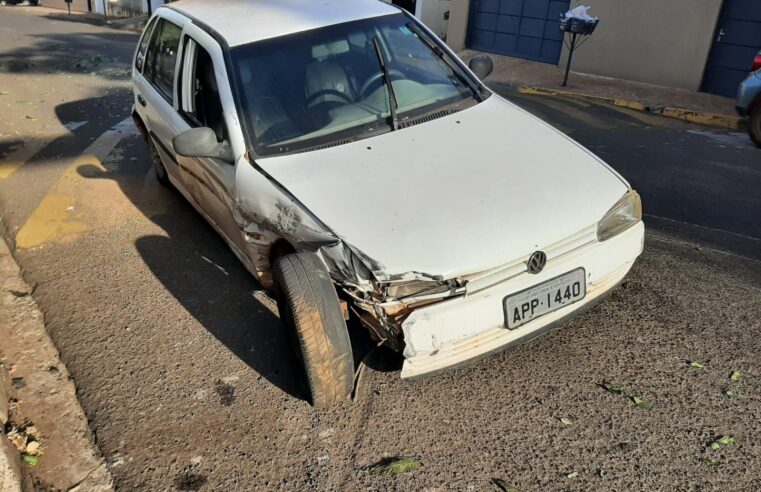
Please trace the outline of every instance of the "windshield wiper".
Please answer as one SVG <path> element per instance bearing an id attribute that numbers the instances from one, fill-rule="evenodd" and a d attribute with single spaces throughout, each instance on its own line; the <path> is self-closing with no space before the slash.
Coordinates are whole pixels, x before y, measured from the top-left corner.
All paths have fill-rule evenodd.
<path id="1" fill-rule="evenodd" d="M 394 90 L 391 82 L 391 78 L 389 72 L 381 47 L 378 37 L 374 36 L 373 42 L 378 60 L 383 73 L 385 84 L 388 89 L 389 104 L 390 108 L 392 123 L 392 129 L 397 130 L 399 126 L 397 115 L 398 106 Z"/>

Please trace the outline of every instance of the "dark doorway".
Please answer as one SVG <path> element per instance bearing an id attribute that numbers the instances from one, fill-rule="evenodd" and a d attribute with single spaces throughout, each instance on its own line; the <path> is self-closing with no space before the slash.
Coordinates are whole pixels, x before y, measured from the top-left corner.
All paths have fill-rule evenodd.
<path id="1" fill-rule="evenodd" d="M 707 92 L 728 97 L 735 97 L 738 85 L 749 73 L 754 56 L 761 48 L 761 0 L 724 0 L 721 12 L 714 35 L 712 48 L 706 66 L 701 90 Z"/>
<path id="2" fill-rule="evenodd" d="M 417 0 L 393 0 L 392 3 L 406 10 L 414 15 L 415 13 Z"/>

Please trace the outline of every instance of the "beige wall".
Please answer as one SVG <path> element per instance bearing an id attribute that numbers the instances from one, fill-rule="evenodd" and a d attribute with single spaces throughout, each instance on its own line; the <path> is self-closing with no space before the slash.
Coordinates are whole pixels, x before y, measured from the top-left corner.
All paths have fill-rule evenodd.
<path id="1" fill-rule="evenodd" d="M 722 0 L 584 0 L 582 4 L 590 6 L 590 14 L 600 18 L 600 23 L 592 36 L 574 55 L 572 70 L 582 72 L 639 81 L 691 90 L 699 90 L 705 65 L 712 43 L 712 39 Z M 467 27 L 469 0 L 452 0 L 447 42 L 455 51 L 464 48 Z M 560 62 L 564 66 L 568 51 L 564 47 Z"/>
<path id="2" fill-rule="evenodd" d="M 468 18 L 470 0 L 451 0 L 450 5 L 450 16 L 447 28 L 446 42 L 453 50 L 457 51 L 462 50 L 465 46 Z"/>
<path id="3" fill-rule="evenodd" d="M 705 65 L 712 43 L 712 39 L 722 0 L 584 0 L 584 4 L 590 6 L 590 14 L 600 18 L 600 23 L 592 36 L 574 55 L 572 70 L 693 90 L 699 90 Z M 567 51 L 564 47 L 561 64 L 565 63 Z"/>

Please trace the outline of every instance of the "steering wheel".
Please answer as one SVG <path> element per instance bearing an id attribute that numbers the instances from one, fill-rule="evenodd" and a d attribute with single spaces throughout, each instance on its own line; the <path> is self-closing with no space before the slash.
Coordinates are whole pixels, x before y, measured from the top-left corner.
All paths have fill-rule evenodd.
<path id="1" fill-rule="evenodd" d="M 365 99 L 365 94 L 373 84 L 380 80 L 385 75 L 383 71 L 378 71 L 369 77 L 363 84 L 361 88 L 358 93 L 358 99 Z M 407 78 L 402 72 L 396 69 L 389 69 L 389 78 L 405 79 Z"/>
<path id="2" fill-rule="evenodd" d="M 347 104 L 351 104 L 354 102 L 352 98 L 344 93 L 337 90 L 331 89 L 323 89 L 314 93 L 307 98 L 307 106 L 311 106 L 314 101 L 318 98 L 327 95 L 331 95 L 336 96 L 344 100 Z"/>

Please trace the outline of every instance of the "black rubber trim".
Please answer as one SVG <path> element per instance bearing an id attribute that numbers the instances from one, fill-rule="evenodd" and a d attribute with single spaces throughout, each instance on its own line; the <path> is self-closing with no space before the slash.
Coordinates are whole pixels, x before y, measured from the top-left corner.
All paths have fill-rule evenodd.
<path id="1" fill-rule="evenodd" d="M 174 152 L 151 130 L 149 133 L 151 137 L 161 148 L 170 158 L 174 163 L 179 165 Z"/>

